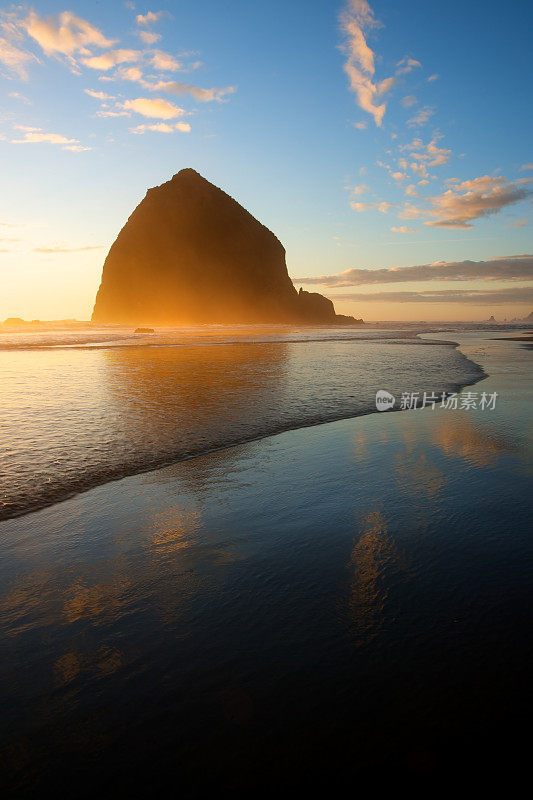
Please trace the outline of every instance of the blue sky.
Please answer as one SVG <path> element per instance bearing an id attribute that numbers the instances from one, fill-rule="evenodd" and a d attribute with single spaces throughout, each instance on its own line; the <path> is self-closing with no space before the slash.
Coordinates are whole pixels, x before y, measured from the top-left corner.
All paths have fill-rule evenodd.
<path id="1" fill-rule="evenodd" d="M 234 196 L 277 235 L 286 247 L 289 272 L 298 285 L 334 296 L 339 311 L 371 319 L 477 319 L 519 316 L 532 310 L 531 279 L 533 259 L 508 257 L 531 253 L 533 170 L 530 37 L 533 10 L 527 2 L 495 3 L 364 2 L 277 2 L 262 4 L 234 0 L 182 0 L 159 4 L 49 2 L 3 7 L 0 19 L 1 162 L 3 185 L 0 213 L 1 318 L 11 315 L 44 318 L 89 317 L 107 249 L 147 188 L 162 182 L 189 165 Z M 382 284 L 365 271 L 424 265 L 417 273 L 381 272 Z M 485 262 L 478 267 L 456 267 L 466 261 Z"/>

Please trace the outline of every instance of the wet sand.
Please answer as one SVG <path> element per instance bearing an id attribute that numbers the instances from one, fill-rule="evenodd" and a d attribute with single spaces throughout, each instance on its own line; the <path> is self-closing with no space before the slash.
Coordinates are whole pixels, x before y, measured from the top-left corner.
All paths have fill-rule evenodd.
<path id="1" fill-rule="evenodd" d="M 533 614 L 531 601 L 533 432 L 530 414 L 532 379 L 530 353 L 511 341 L 495 341 L 473 334 L 460 336 L 461 349 L 490 375 L 471 390 L 498 394 L 495 410 L 425 409 L 366 416 L 290 432 L 212 453 L 157 471 L 107 484 L 35 513 L 1 523 L 2 657 L 2 771 L 11 789 L 32 794 L 50 785 L 90 791 L 161 790 L 169 781 L 183 797 L 204 796 L 206 791 L 246 793 L 270 786 L 287 788 L 336 779 L 454 776 L 466 767 L 473 777 L 490 768 L 491 775 L 519 769 L 527 744 L 522 733 L 533 658 L 528 642 Z"/>

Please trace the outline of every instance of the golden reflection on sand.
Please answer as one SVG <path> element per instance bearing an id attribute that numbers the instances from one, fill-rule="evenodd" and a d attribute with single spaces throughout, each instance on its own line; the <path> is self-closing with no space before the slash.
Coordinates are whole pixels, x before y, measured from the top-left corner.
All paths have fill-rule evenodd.
<path id="1" fill-rule="evenodd" d="M 191 542 L 191 537 L 197 534 L 201 526 L 201 515 L 199 511 L 186 511 L 177 507 L 154 513 L 150 522 L 154 529 L 149 533 L 148 544 L 149 548 L 154 548 L 160 555 L 169 556 L 174 555 L 188 547 Z"/>
<path id="2" fill-rule="evenodd" d="M 352 573 L 346 607 L 346 614 L 353 632 L 357 637 L 366 642 L 378 635 L 385 622 L 385 606 L 388 595 L 387 581 L 392 572 L 406 570 L 404 558 L 388 532 L 386 519 L 381 511 L 373 511 L 363 517 L 359 524 L 359 534 L 355 540 L 347 567 Z"/>
<path id="3" fill-rule="evenodd" d="M 103 646 L 98 648 L 93 652 L 86 653 L 70 651 L 57 658 L 54 664 L 54 671 L 56 682 L 65 685 L 71 683 L 83 672 L 85 678 L 89 677 L 108 676 L 117 672 L 125 663 L 125 655 L 116 647 Z"/>
<path id="4" fill-rule="evenodd" d="M 93 623 L 101 623 L 115 619 L 119 616 L 130 595 L 131 582 L 125 576 L 117 576 L 106 584 L 95 584 L 90 586 L 84 585 L 81 580 L 74 582 L 64 593 L 65 598 L 63 606 L 63 613 L 67 622 L 71 623 L 90 618 Z"/>
<path id="5" fill-rule="evenodd" d="M 462 414 L 455 414 L 446 419 L 444 412 L 435 420 L 436 424 L 430 430 L 432 437 L 432 443 L 438 446 L 447 456 L 460 459 L 471 466 L 484 467 L 494 465 L 503 454 L 511 453 L 517 450 L 516 444 L 500 434 L 493 432 L 485 425 L 478 424 L 475 417 L 468 416 L 466 412 Z"/>

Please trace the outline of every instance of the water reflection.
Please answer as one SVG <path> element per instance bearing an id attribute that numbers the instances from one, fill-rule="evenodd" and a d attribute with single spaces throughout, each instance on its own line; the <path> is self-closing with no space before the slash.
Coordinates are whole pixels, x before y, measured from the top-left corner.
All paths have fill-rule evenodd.
<path id="1" fill-rule="evenodd" d="M 368 643 L 379 634 L 386 622 L 387 616 L 386 609 L 390 582 L 398 572 L 403 572 L 406 568 L 405 559 L 390 534 L 385 516 L 382 511 L 372 511 L 361 518 L 358 524 L 358 534 L 355 539 L 347 567 L 352 574 L 346 606 L 346 615 L 352 627 L 352 633 L 357 636 L 361 643 Z"/>
<path id="2" fill-rule="evenodd" d="M 438 418 L 432 432 L 432 438 L 435 445 L 448 457 L 462 460 L 469 465 L 480 468 L 495 464 L 501 456 L 519 452 L 520 448 L 511 436 L 502 434 L 499 430 L 491 430 L 488 424 L 483 424 L 479 417 L 470 416 L 466 413 L 454 415 L 450 418 L 443 413 Z"/>
<path id="3" fill-rule="evenodd" d="M 5 373 L 0 440 L 0 472 L 3 478 L 0 499 L 0 519 L 56 501 L 118 476 L 139 472 L 193 455 L 285 430 L 374 411 L 376 387 L 386 385 L 396 395 L 403 385 L 422 390 L 428 373 L 436 373 L 434 390 L 447 388 L 449 380 L 467 380 L 478 371 L 448 346 L 427 346 L 380 341 L 331 341 L 293 341 L 169 346 L 1 351 L 0 356 Z M 392 379 L 391 360 L 398 366 Z M 384 431 L 378 434 L 385 444 Z"/>

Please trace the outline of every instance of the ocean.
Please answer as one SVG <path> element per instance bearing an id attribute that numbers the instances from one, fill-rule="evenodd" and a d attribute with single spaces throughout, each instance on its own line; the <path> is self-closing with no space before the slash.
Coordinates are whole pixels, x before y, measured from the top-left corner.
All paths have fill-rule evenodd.
<path id="1" fill-rule="evenodd" d="M 397 395 L 404 391 L 449 391 L 482 378 L 483 371 L 451 345 L 415 337 L 420 328 L 386 329 L 219 327 L 162 330 L 151 336 L 134 335 L 131 330 L 111 326 L 0 334 L 1 407 L 0 412 L 0 520 L 49 505 L 99 484 L 221 448 L 289 430 L 374 412 L 376 391 L 384 388 Z M 435 340 L 452 338 L 449 333 L 435 334 Z"/>
<path id="2" fill-rule="evenodd" d="M 338 784 L 356 787 L 443 784 L 480 787 L 527 774 L 529 740 L 523 731 L 530 714 L 533 542 L 531 537 L 533 456 L 531 344 L 497 331 L 439 332 L 460 346 L 425 344 L 437 334 L 397 331 L 364 332 L 302 332 L 301 337 L 278 331 L 254 340 L 144 346 L 118 338 L 116 347 L 89 344 L 3 351 L 3 363 L 10 363 L 10 457 L 27 470 L 8 469 L 10 497 L 18 498 L 0 525 L 1 662 L 0 777 L 9 796 L 38 796 L 49 790 L 81 794 L 160 794 L 171 786 L 185 798 L 328 790 Z M 370 413 L 376 388 L 401 395 L 455 388 L 476 404 L 416 407 L 395 413 Z M 172 465 L 146 472 L 159 447 Z M 46 475 L 53 485 L 49 495 L 41 488 Z"/>

